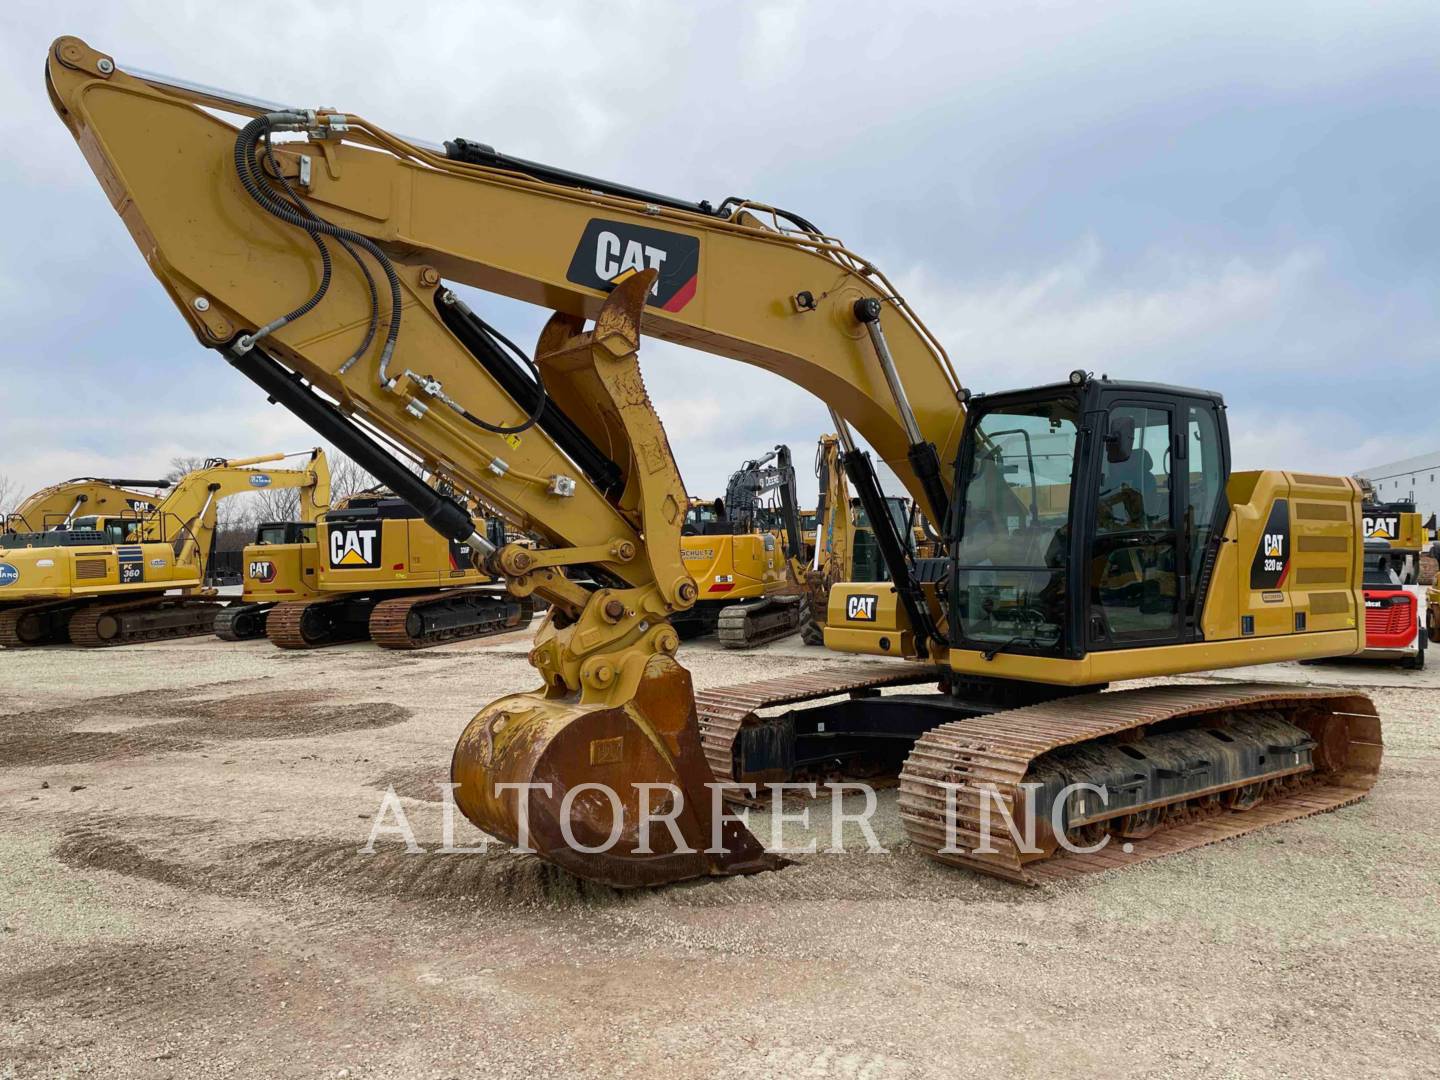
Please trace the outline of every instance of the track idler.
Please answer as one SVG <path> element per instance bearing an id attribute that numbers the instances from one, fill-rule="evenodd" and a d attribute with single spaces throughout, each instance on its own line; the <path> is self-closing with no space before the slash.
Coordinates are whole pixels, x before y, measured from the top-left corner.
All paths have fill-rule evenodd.
<path id="1" fill-rule="evenodd" d="M 532 849 L 542 858 L 582 878 L 615 887 L 653 886 L 692 878 L 754 873 L 781 865 L 738 820 L 717 820 L 720 803 L 701 747 L 690 674 L 669 655 L 650 657 L 633 698 L 619 706 L 587 706 L 537 693 L 512 695 L 494 702 L 470 722 L 458 742 L 451 765 L 456 803 L 467 818 L 485 833 L 518 847 Z M 650 824 L 642 828 L 642 810 L 649 811 Z M 501 785 L 532 785 L 519 791 Z"/>

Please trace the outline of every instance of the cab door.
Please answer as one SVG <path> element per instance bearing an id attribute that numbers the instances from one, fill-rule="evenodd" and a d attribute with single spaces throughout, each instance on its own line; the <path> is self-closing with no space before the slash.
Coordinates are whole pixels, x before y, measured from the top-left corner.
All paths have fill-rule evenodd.
<path id="1" fill-rule="evenodd" d="M 1180 494 L 1173 480 L 1178 456 L 1185 452 L 1177 447 L 1177 401 L 1165 398 L 1135 399 L 1128 397 L 1111 399 L 1095 425 L 1101 432 L 1091 474 L 1094 494 L 1089 515 L 1091 532 L 1087 568 L 1087 644 L 1092 650 L 1172 643 L 1180 640 L 1184 602 L 1182 580 L 1188 576 L 1187 551 L 1180 535 Z"/>

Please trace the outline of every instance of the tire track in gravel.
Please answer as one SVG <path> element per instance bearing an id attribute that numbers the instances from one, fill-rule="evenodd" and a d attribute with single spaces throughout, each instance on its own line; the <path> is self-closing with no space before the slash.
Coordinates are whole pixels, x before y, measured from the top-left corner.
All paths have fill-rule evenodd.
<path id="1" fill-rule="evenodd" d="M 324 691 L 300 691 L 280 696 L 268 691 L 220 697 L 201 697 L 199 692 L 179 695 L 124 694 L 55 709 L 16 713 L 0 718 L 0 768 L 85 763 L 149 754 L 190 751 L 215 743 L 263 739 L 312 737 L 391 726 L 408 720 L 411 710 L 386 702 L 365 701 L 339 705 Z M 149 719 L 122 731 L 81 731 L 75 729 L 86 722 Z"/>

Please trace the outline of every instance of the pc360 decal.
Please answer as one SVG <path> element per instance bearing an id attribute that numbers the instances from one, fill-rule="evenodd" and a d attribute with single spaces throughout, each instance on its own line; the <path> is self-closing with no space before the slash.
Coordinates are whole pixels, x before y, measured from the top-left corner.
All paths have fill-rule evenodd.
<path id="1" fill-rule="evenodd" d="M 653 268 L 659 275 L 646 304 L 671 312 L 679 312 L 694 298 L 698 285 L 699 239 L 683 234 L 606 219 L 591 219 L 584 230 L 567 272 L 567 280 L 579 285 L 602 290 L 612 289 L 635 274 Z"/>

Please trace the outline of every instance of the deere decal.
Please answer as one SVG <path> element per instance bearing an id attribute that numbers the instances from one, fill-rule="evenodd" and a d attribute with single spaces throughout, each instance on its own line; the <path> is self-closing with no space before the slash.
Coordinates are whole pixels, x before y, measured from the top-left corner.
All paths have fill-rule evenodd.
<path id="1" fill-rule="evenodd" d="M 362 526 L 331 526 L 329 530 L 329 561 L 331 569 L 373 569 L 379 567 L 381 555 L 380 527 L 372 525 Z"/>
<path id="2" fill-rule="evenodd" d="M 653 268 L 659 275 L 647 303 L 670 312 L 681 311 L 695 295 L 698 282 L 699 238 L 668 231 L 603 219 L 592 219 L 588 224 L 574 253 L 567 275 L 568 282 L 608 291 L 638 272 Z"/>
<path id="3" fill-rule="evenodd" d="M 1276 499 L 1273 504 L 1251 566 L 1250 585 L 1251 590 L 1274 590 L 1282 586 L 1288 573 L 1290 557 L 1290 525 L 1287 499 Z"/>

